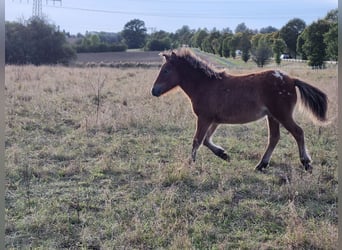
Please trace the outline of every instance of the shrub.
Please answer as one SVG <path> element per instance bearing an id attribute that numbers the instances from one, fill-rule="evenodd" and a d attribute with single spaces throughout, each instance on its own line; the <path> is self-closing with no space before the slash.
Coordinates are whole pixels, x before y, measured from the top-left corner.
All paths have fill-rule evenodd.
<path id="1" fill-rule="evenodd" d="M 36 65 L 45 64 L 56 64 L 61 63 L 66 64 L 76 56 L 75 52 L 66 42 L 65 34 L 57 30 L 55 26 L 51 25 L 43 19 L 37 18 L 36 17 L 31 19 L 26 23 L 6 22 L 5 47 L 5 62 L 8 64 L 32 64 Z"/>
<path id="2" fill-rule="evenodd" d="M 168 37 L 161 39 L 153 39 L 147 42 L 146 49 L 152 51 L 159 51 L 171 49 L 171 41 Z"/>
<path id="3" fill-rule="evenodd" d="M 262 67 L 268 63 L 269 63 L 270 59 L 272 55 L 272 51 L 271 49 L 266 42 L 261 39 L 260 40 L 257 47 L 258 48 L 252 49 L 252 60 L 256 63 L 258 67 Z"/>

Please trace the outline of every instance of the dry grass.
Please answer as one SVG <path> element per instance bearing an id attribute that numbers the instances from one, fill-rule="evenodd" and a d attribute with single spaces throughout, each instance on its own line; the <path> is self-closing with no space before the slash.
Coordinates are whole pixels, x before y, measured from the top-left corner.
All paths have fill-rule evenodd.
<path id="1" fill-rule="evenodd" d="M 306 133 L 307 146 L 312 156 L 314 169 L 312 175 L 303 171 L 299 162 L 297 148 L 292 137 L 282 128 L 281 139 L 266 173 L 256 173 L 252 170 L 262 154 L 267 142 L 267 133 L 265 121 L 236 126 L 222 126 L 216 134 L 215 141 L 230 152 L 231 162 L 226 163 L 217 158 L 204 147 L 199 150 L 197 163 L 189 166 L 188 161 L 195 124 L 195 120 L 186 97 L 180 93 L 173 93 L 158 99 L 150 96 L 150 89 L 158 70 L 154 69 L 72 68 L 59 67 L 6 66 L 6 171 L 7 175 L 6 202 L 6 248 L 26 248 L 59 249 L 63 248 L 118 249 L 337 249 L 337 122 L 334 118 L 337 113 L 337 70 L 333 68 L 321 71 L 313 71 L 301 65 L 282 65 L 282 70 L 299 77 L 323 89 L 330 97 L 329 116 L 333 121 L 328 125 L 318 128 L 299 112 L 295 115 Z M 232 73 L 244 73 L 252 70 L 236 69 Z"/>

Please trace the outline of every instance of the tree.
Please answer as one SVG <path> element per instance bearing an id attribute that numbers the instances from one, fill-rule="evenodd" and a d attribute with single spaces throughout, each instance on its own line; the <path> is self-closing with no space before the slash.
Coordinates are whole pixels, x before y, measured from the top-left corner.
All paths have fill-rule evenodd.
<path id="1" fill-rule="evenodd" d="M 303 51 L 303 46 L 305 42 L 304 38 L 305 36 L 306 30 L 304 30 L 298 38 L 297 41 L 297 53 L 301 55 L 302 60 L 307 60 L 307 56 L 304 50 Z"/>
<path id="2" fill-rule="evenodd" d="M 146 29 L 144 21 L 137 19 L 133 19 L 125 24 L 124 28 L 122 32 L 122 37 L 124 38 L 126 45 L 127 43 L 128 48 L 140 48 L 144 47 L 146 38 L 146 33 L 147 29 Z"/>
<path id="3" fill-rule="evenodd" d="M 210 32 L 209 37 L 210 44 L 214 54 L 217 54 L 221 56 L 222 48 L 221 50 L 222 41 L 222 37 L 219 31 L 215 28 Z"/>
<path id="4" fill-rule="evenodd" d="M 332 24 L 328 32 L 324 34 L 324 42 L 326 45 L 326 53 L 328 57 L 332 60 L 338 60 L 338 23 L 333 23 L 335 24 Z"/>
<path id="5" fill-rule="evenodd" d="M 258 67 L 262 67 L 265 65 L 269 62 L 272 55 L 272 51 L 269 45 L 265 40 L 266 39 L 260 39 L 257 47 L 252 49 L 252 60 L 256 63 Z"/>
<path id="6" fill-rule="evenodd" d="M 235 29 L 235 33 L 243 33 L 247 31 L 248 29 L 245 23 L 244 22 L 239 24 L 238 24 L 236 28 Z"/>
<path id="7" fill-rule="evenodd" d="M 273 42 L 273 51 L 276 63 L 279 65 L 281 63 L 281 59 L 280 57 L 282 53 L 283 53 L 286 48 L 286 44 L 284 40 L 282 39 L 275 39 Z"/>
<path id="8" fill-rule="evenodd" d="M 230 42 L 233 36 L 232 34 L 229 34 L 223 39 L 222 44 L 222 56 L 225 57 L 230 57 L 231 52 L 230 47 Z"/>
<path id="9" fill-rule="evenodd" d="M 228 27 L 224 28 L 223 28 L 221 32 L 224 36 L 228 35 L 232 35 L 233 34 L 232 30 Z"/>
<path id="10" fill-rule="evenodd" d="M 92 44 L 92 42 L 89 35 L 86 36 L 82 39 L 81 46 L 84 48 L 88 49 Z"/>
<path id="11" fill-rule="evenodd" d="M 236 34 L 231 38 L 229 42 L 229 46 L 231 53 L 232 56 L 235 60 L 236 55 L 236 51 L 238 48 L 241 38 L 241 33 L 238 33 Z"/>
<path id="12" fill-rule="evenodd" d="M 127 49 L 127 45 L 120 42 L 120 36 L 119 36 L 114 33 L 110 34 L 110 33 L 99 32 L 101 33 L 95 32 L 91 32 L 93 33 L 88 33 L 81 39 L 78 42 L 74 47 L 78 53 L 99 52 L 120 51 L 124 51 Z"/>
<path id="13" fill-rule="evenodd" d="M 260 29 L 260 33 L 263 34 L 277 32 L 278 30 L 277 28 L 270 26 L 266 26 L 268 27 L 262 28 Z"/>
<path id="14" fill-rule="evenodd" d="M 325 18 L 324 19 L 331 23 L 338 23 L 338 8 L 334 9 L 328 12 Z"/>
<path id="15" fill-rule="evenodd" d="M 208 35 L 202 42 L 201 47 L 202 50 L 209 53 L 214 53 L 214 51 L 213 51 L 209 37 Z"/>
<path id="16" fill-rule="evenodd" d="M 122 40 L 122 38 L 120 34 L 116 33 L 109 32 L 105 32 L 101 31 L 103 32 L 98 32 L 97 34 L 100 39 L 100 40 L 102 43 L 111 44 L 115 43 L 116 44 L 120 43 Z"/>
<path id="17" fill-rule="evenodd" d="M 163 30 L 158 31 L 154 32 L 150 35 L 150 39 L 164 39 L 169 37 L 169 33 Z"/>
<path id="18" fill-rule="evenodd" d="M 246 32 L 242 33 L 242 34 L 239 46 L 242 52 L 242 59 L 245 63 L 246 62 L 248 61 L 250 57 L 250 53 L 249 52 L 251 48 L 250 35 Z"/>
<path id="19" fill-rule="evenodd" d="M 328 57 L 332 60 L 338 60 L 338 9 L 334 9 L 334 10 L 329 11 L 325 18 L 325 19 L 329 24 L 330 22 L 330 27 L 328 32 L 324 34 L 324 42 L 326 45 L 326 53 Z"/>
<path id="20" fill-rule="evenodd" d="M 91 45 L 95 46 L 99 45 L 101 41 L 100 40 L 99 36 L 95 34 L 94 34 L 90 36 L 91 44 Z"/>
<path id="21" fill-rule="evenodd" d="M 204 38 L 208 36 L 208 32 L 204 29 L 200 29 L 193 35 L 192 42 L 192 46 L 195 47 L 203 49 L 201 47 L 202 41 L 203 43 Z"/>
<path id="22" fill-rule="evenodd" d="M 28 59 L 29 51 L 30 50 L 28 46 L 26 37 L 28 36 L 26 27 L 24 24 L 15 22 L 6 22 L 5 27 L 5 61 L 6 63 L 17 64 L 23 64 L 27 63 Z"/>
<path id="23" fill-rule="evenodd" d="M 308 62 L 309 66 L 315 66 L 322 67 L 326 58 L 326 45 L 324 42 L 324 34 L 329 31 L 330 25 L 326 20 L 319 20 L 314 22 L 309 26 L 305 29 L 306 30 L 302 33 L 301 38 L 304 42 L 301 49 L 307 56 L 309 61 Z"/>
<path id="24" fill-rule="evenodd" d="M 252 36 L 251 41 L 251 47 L 252 49 L 256 49 L 258 47 L 260 39 L 262 39 L 266 36 L 265 35 L 260 33 L 258 34 L 254 34 L 256 35 Z"/>
<path id="25" fill-rule="evenodd" d="M 147 42 L 146 46 L 147 50 L 152 51 L 160 51 L 167 50 L 171 49 L 171 42 L 170 38 L 166 37 L 168 38 L 158 39 L 153 39 Z"/>
<path id="26" fill-rule="evenodd" d="M 222 36 L 219 31 L 214 28 L 203 40 L 201 44 L 201 49 L 206 52 L 220 55 L 221 57 L 222 55 Z"/>
<path id="27" fill-rule="evenodd" d="M 171 40 L 170 35 L 168 32 L 161 30 L 156 32 L 155 32 L 150 35 L 146 44 L 145 48 L 146 50 L 155 51 L 159 51 L 171 49 Z"/>
<path id="28" fill-rule="evenodd" d="M 285 26 L 281 28 L 280 32 L 280 36 L 285 42 L 289 51 L 290 55 L 295 58 L 296 58 L 297 54 L 297 40 L 299 36 L 304 30 L 306 26 L 305 22 L 302 20 L 298 18 L 293 18 L 295 19 L 290 20 Z"/>
<path id="29" fill-rule="evenodd" d="M 214 38 L 211 42 L 212 50 L 213 48 L 214 53 L 220 55 L 220 57 L 222 52 L 221 47 L 221 43 L 219 39 L 220 38 Z"/>
<path id="30" fill-rule="evenodd" d="M 5 56 L 6 63 L 15 64 L 25 64 L 29 63 L 37 65 L 44 64 L 54 64 L 61 63 L 66 64 L 76 56 L 75 51 L 67 44 L 65 34 L 57 30 L 55 26 L 49 24 L 46 20 L 35 17 L 28 20 L 25 24 L 15 23 L 6 23 Z"/>
<path id="31" fill-rule="evenodd" d="M 192 30 L 190 30 L 189 26 L 185 25 L 183 25 L 182 28 L 178 29 L 175 33 L 175 38 L 180 44 L 181 45 L 189 45 L 191 41 L 192 37 L 194 33 L 194 31 Z"/>
<path id="32" fill-rule="evenodd" d="M 159 51 L 171 49 L 171 40 L 168 33 L 164 31 L 160 31 L 152 33 L 146 45 L 146 49 L 152 51 Z"/>

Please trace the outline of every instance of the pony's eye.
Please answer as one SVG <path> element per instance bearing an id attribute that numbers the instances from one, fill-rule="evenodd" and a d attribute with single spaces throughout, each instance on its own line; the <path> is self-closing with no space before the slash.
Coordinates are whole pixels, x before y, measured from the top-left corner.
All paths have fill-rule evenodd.
<path id="1" fill-rule="evenodd" d="M 163 69 L 163 74 L 168 74 L 169 72 L 169 70 L 165 69 Z"/>

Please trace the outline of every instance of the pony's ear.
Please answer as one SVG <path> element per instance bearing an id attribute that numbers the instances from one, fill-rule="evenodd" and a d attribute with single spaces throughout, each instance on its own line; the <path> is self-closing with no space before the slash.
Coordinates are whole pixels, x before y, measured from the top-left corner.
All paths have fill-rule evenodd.
<path id="1" fill-rule="evenodd" d="M 171 59 L 173 60 L 177 59 L 177 55 L 176 54 L 173 50 L 171 54 Z"/>
<path id="2" fill-rule="evenodd" d="M 166 61 L 169 61 L 171 56 L 167 53 L 163 52 L 160 52 L 159 55 L 160 56 L 164 57 Z"/>

